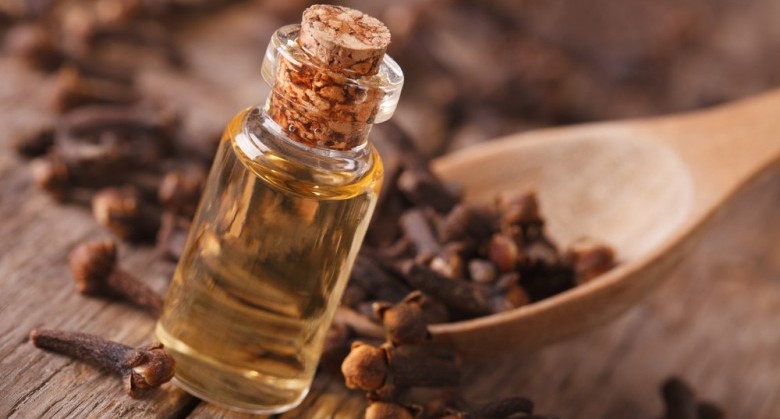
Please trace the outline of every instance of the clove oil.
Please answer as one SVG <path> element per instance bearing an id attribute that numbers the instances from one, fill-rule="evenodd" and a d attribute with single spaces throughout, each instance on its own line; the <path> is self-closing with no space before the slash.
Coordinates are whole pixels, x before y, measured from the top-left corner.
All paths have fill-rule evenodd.
<path id="1" fill-rule="evenodd" d="M 230 122 L 221 141 L 208 180 L 156 328 L 156 335 L 176 360 L 176 383 L 196 396 L 231 408 L 261 413 L 281 412 L 294 407 L 305 397 L 315 373 L 326 335 L 375 207 L 382 178 L 381 158 L 367 139 L 371 124 L 389 119 L 394 109 L 404 80 L 399 67 L 383 53 L 390 38 L 381 22 L 353 10 L 335 6 L 314 6 L 305 12 L 302 24 L 283 27 L 274 34 L 265 57 L 262 74 L 272 87 L 267 104 L 242 111 Z M 358 39 L 366 47 L 356 53 L 354 40 L 344 43 L 338 37 L 368 31 L 368 37 Z"/>

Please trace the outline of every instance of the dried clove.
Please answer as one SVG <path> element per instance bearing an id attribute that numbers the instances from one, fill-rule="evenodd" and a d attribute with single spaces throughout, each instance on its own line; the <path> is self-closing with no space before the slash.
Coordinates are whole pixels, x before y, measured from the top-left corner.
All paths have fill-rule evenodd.
<path id="1" fill-rule="evenodd" d="M 481 316 L 491 312 L 488 296 L 484 291 L 467 281 L 456 278 L 447 278 L 426 267 L 410 261 L 399 264 L 398 268 L 409 285 L 431 296 L 445 305 L 455 313 L 468 316 Z"/>
<path id="2" fill-rule="evenodd" d="M 443 246 L 439 254 L 433 259 L 429 263 L 430 268 L 442 275 L 451 278 L 464 278 L 466 273 L 466 268 L 465 264 L 466 254 L 469 253 L 469 248 L 464 242 L 450 242 Z"/>
<path id="3" fill-rule="evenodd" d="M 387 178 L 392 184 L 382 189 L 389 192 L 398 190 L 410 201 L 416 205 L 422 207 L 430 206 L 440 212 L 445 213 L 458 203 L 459 198 L 458 194 L 452 192 L 429 168 L 429 159 L 418 151 L 409 135 L 394 122 L 390 122 L 377 127 L 377 134 L 374 139 L 379 149 L 385 151 L 384 155 L 388 155 L 387 161 L 398 161 L 398 166 L 392 176 Z M 396 193 L 387 193 L 388 199 L 397 197 Z"/>
<path id="4" fill-rule="evenodd" d="M 422 305 L 425 298 L 421 292 L 416 291 L 409 294 L 404 300 L 393 306 L 381 303 L 375 303 L 375 310 L 384 327 L 388 342 L 394 345 L 418 344 L 430 339 L 431 336 L 427 328 L 427 323 L 423 311 Z"/>
<path id="5" fill-rule="evenodd" d="M 608 271 L 614 267 L 615 263 L 615 254 L 613 249 L 609 246 L 591 239 L 582 239 L 575 242 L 569 246 L 564 256 L 568 263 L 574 266 L 577 282 L 581 284 L 589 281 L 603 273 Z"/>
<path id="6" fill-rule="evenodd" d="M 54 151 L 31 161 L 30 167 L 32 176 L 37 186 L 48 193 L 57 200 L 61 201 L 74 198 L 74 192 L 81 188 L 99 188 L 114 184 L 131 182 L 136 185 L 145 187 L 151 179 L 147 179 L 143 174 L 128 170 L 122 165 L 112 165 L 115 161 L 113 154 L 115 149 L 109 146 L 85 151 L 84 155 L 80 156 L 73 150 L 67 155 Z M 111 154 L 112 158 L 102 158 Z"/>
<path id="7" fill-rule="evenodd" d="M 51 127 L 45 127 L 43 128 L 19 137 L 14 140 L 13 147 L 17 153 L 24 157 L 29 158 L 38 157 L 46 154 L 54 142 L 54 129 Z"/>
<path id="8" fill-rule="evenodd" d="M 509 272 L 500 276 L 496 283 L 495 289 L 496 293 L 493 297 L 491 301 L 494 311 L 497 312 L 513 309 L 529 304 L 531 302 L 531 298 L 527 291 L 520 285 L 520 274 L 516 272 Z"/>
<path id="9" fill-rule="evenodd" d="M 174 374 L 174 359 L 167 354 L 160 343 L 134 348 L 118 343 L 106 340 L 98 336 L 81 333 L 56 330 L 36 329 L 30 332 L 30 340 L 36 347 L 69 356 L 95 365 L 118 374 L 122 377 L 126 391 L 131 397 L 138 398 L 144 396 L 148 391 L 161 385 L 171 380 Z"/>
<path id="10" fill-rule="evenodd" d="M 482 242 L 490 238 L 496 229 L 495 223 L 496 215 L 487 208 L 473 205 L 457 204 L 442 220 L 438 225 L 439 240 L 442 242 L 448 242 L 458 240 L 472 240 L 476 242 Z"/>
<path id="11" fill-rule="evenodd" d="M 421 305 L 423 317 L 427 324 L 437 324 L 449 322 L 451 316 L 446 306 L 442 303 L 428 296 L 425 296 L 420 303 Z"/>
<path id="12" fill-rule="evenodd" d="M 508 226 L 515 225 L 525 225 L 542 223 L 543 221 L 540 215 L 538 202 L 536 192 L 532 190 L 521 193 L 506 193 L 500 194 L 497 200 L 497 205 L 501 220 L 502 225 Z"/>
<path id="13" fill-rule="evenodd" d="M 408 285 L 383 268 L 371 254 L 365 249 L 358 256 L 354 265 L 349 282 L 350 286 L 358 288 L 364 293 L 366 299 L 385 301 L 393 303 L 397 302 L 404 298 L 411 290 Z"/>
<path id="14" fill-rule="evenodd" d="M 417 254 L 417 260 L 424 263 L 430 260 L 442 250 L 428 221 L 424 211 L 418 208 L 413 208 L 402 214 L 399 223 L 405 235 L 415 247 Z"/>
<path id="15" fill-rule="evenodd" d="M 398 180 L 398 187 L 410 201 L 421 207 L 429 206 L 440 212 L 445 213 L 449 211 L 458 203 L 459 199 L 458 195 L 449 190 L 439 179 L 427 171 L 406 169 L 400 176 Z"/>
<path id="16" fill-rule="evenodd" d="M 58 200 L 63 200 L 67 198 L 72 187 L 72 174 L 74 171 L 58 154 L 49 154 L 49 155 L 33 160 L 30 165 L 31 174 L 37 186 L 48 193 L 54 198 Z"/>
<path id="17" fill-rule="evenodd" d="M 425 387 L 454 387 L 458 385 L 460 380 L 460 373 L 457 361 L 451 352 L 439 347 L 424 345 L 404 345 L 396 347 L 385 345 L 392 384 L 400 388 Z"/>
<path id="18" fill-rule="evenodd" d="M 62 117 L 55 132 L 54 143 L 48 154 L 34 161 L 32 167 L 33 176 L 39 186 L 58 199 L 66 199 L 73 190 L 80 188 L 96 188 L 131 182 L 144 189 L 153 189 L 149 185 L 150 181 L 154 183 L 153 190 L 157 190 L 157 179 L 153 179 L 154 173 L 146 170 L 150 167 L 154 170 L 167 151 L 169 146 L 163 137 L 165 131 L 172 128 L 161 123 L 154 125 L 132 125 L 139 120 L 126 115 L 116 115 L 123 108 L 97 109 L 90 106 L 77 109 Z"/>
<path id="19" fill-rule="evenodd" d="M 377 390 L 384 385 L 388 374 L 389 368 L 387 356 L 384 348 L 374 346 L 360 342 L 356 342 L 352 344 L 351 351 L 344 360 L 341 367 L 342 373 L 345 379 L 345 383 L 348 388 L 370 391 Z"/>
<path id="20" fill-rule="evenodd" d="M 53 83 L 50 88 L 48 101 L 51 107 L 58 112 L 63 112 L 82 105 L 93 104 L 127 105 L 136 101 L 138 96 L 131 86 L 108 79 L 89 78 L 79 72 L 75 67 L 65 66 L 60 69 L 54 77 Z"/>
<path id="21" fill-rule="evenodd" d="M 115 242 L 110 241 L 96 241 L 82 244 L 75 248 L 69 255 L 69 262 L 77 290 L 84 295 L 119 298 L 127 301 L 142 308 L 155 318 L 159 315 L 162 305 L 162 298 L 150 288 L 142 282 L 117 266 L 117 254 Z"/>
<path id="22" fill-rule="evenodd" d="M 415 387 L 436 387 L 457 386 L 460 375 L 457 363 L 453 356 L 448 352 L 436 347 L 416 345 L 406 345 L 395 347 L 388 344 L 378 347 L 355 341 L 349 354 L 342 364 L 342 370 L 347 388 L 358 389 L 381 393 L 384 387 L 390 386 L 394 390 L 386 393 L 394 395 L 403 389 Z"/>
<path id="23" fill-rule="evenodd" d="M 91 47 L 104 42 L 116 43 L 121 42 L 156 50 L 171 66 L 180 69 L 186 66 L 185 56 L 165 27 L 157 22 L 147 20 L 145 21 L 138 21 L 123 25 L 109 24 L 98 24 L 88 33 L 88 39 L 84 40 Z"/>
<path id="24" fill-rule="evenodd" d="M 404 167 L 420 171 L 430 171 L 429 166 L 429 158 L 421 153 L 410 136 L 394 119 L 387 123 L 379 125 L 376 128 L 373 141 L 376 143 L 378 148 L 393 156 L 390 160 L 397 160 Z"/>
<path id="25" fill-rule="evenodd" d="M 525 270 L 520 274 L 520 284 L 530 297 L 532 301 L 536 301 L 553 296 L 576 286 L 573 267 L 563 264 L 556 265 L 538 265 Z"/>
<path id="26" fill-rule="evenodd" d="M 137 106 L 130 107 L 124 106 L 83 106 L 64 115 L 60 120 L 59 135 L 64 137 L 81 138 L 93 136 L 108 131 L 125 134 L 145 134 L 164 142 L 169 142 L 178 128 L 180 118 L 174 113 Z M 163 144 L 166 148 L 169 144 Z"/>
<path id="27" fill-rule="evenodd" d="M 147 241 L 155 238 L 160 227 L 161 217 L 159 210 L 145 202 L 139 190 L 134 186 L 127 186 L 120 188 L 104 188 L 97 192 L 92 198 L 92 211 L 97 222 L 107 228 L 120 238 L 124 240 L 137 241 Z"/>
<path id="28" fill-rule="evenodd" d="M 555 266 L 559 264 L 561 260 L 561 256 L 553 243 L 547 240 L 535 240 L 524 248 L 525 257 L 527 260 L 527 264 L 531 266 Z"/>
<path id="29" fill-rule="evenodd" d="M 514 270 L 517 264 L 522 262 L 525 256 L 518 247 L 513 239 L 502 233 L 495 233 L 487 245 L 487 255 L 494 266 L 499 273 L 508 272 Z"/>

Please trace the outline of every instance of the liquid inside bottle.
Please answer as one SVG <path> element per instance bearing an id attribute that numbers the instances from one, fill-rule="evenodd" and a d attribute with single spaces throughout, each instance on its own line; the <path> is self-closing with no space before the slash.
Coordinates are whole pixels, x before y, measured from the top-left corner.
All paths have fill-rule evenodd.
<path id="1" fill-rule="evenodd" d="M 286 26 L 275 31 L 264 58 L 262 75 L 272 88 L 265 106 L 248 109 L 234 118 L 222 139 L 156 328 L 157 337 L 176 360 L 175 378 L 179 385 L 200 398 L 236 409 L 262 413 L 280 412 L 296 406 L 305 396 L 314 376 L 326 335 L 373 213 L 382 179 L 382 167 L 379 157 L 367 138 L 373 124 L 387 120 L 395 110 L 404 77 L 398 65 L 384 54 L 390 34 L 381 22 L 341 6 L 314 5 L 304 12 L 303 24 Z"/>
<path id="2" fill-rule="evenodd" d="M 274 125 L 259 107 L 238 115 L 230 125 L 222 141 L 183 255 L 173 279 L 156 332 L 157 336 L 177 361 L 176 379 L 185 389 L 207 400 L 251 411 L 275 412 L 296 405 L 305 395 L 315 372 L 326 334 L 364 235 L 377 198 L 382 172 L 378 156 L 370 145 L 345 152 L 312 151 L 274 135 Z"/>

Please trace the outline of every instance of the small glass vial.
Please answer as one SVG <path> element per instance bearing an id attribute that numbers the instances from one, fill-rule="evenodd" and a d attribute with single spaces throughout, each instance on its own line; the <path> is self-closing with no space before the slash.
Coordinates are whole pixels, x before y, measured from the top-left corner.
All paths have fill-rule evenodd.
<path id="1" fill-rule="evenodd" d="M 235 409 L 266 413 L 285 411 L 297 405 L 305 397 L 313 378 L 325 338 L 373 212 L 381 184 L 382 168 L 379 156 L 367 139 L 371 124 L 389 119 L 395 109 L 404 79 L 398 65 L 384 54 L 390 34 L 380 22 L 357 11 L 341 7 L 317 5 L 305 10 L 302 24 L 283 27 L 272 36 L 261 72 L 272 89 L 265 106 L 246 109 L 231 121 L 222 139 L 182 255 L 169 290 L 155 333 L 176 360 L 176 379 L 180 386 L 198 397 Z"/>

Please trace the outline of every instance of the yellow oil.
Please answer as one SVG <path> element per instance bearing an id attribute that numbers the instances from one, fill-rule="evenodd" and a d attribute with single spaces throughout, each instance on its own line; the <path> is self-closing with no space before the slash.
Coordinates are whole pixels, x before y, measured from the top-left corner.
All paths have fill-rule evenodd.
<path id="1" fill-rule="evenodd" d="M 176 379 L 182 387 L 201 398 L 234 408 L 256 412 L 280 412 L 295 406 L 305 397 L 316 369 L 326 332 L 334 314 L 375 205 L 382 174 L 377 154 L 371 150 L 366 170 L 357 174 L 352 170 L 330 170 L 297 161 L 277 152 L 258 151 L 247 138 L 244 128 L 262 132 L 246 120 L 248 115 L 258 121 L 258 109 L 240 114 L 231 122 L 221 143 L 183 254 L 172 281 L 156 331 L 157 336 L 176 360 Z"/>

